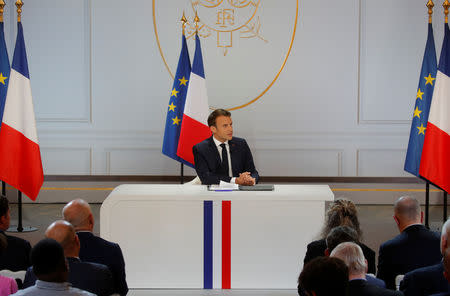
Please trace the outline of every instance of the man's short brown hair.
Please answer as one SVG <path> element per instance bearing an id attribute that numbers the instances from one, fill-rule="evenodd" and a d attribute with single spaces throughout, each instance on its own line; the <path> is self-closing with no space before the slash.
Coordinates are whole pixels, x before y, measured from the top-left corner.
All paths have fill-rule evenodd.
<path id="1" fill-rule="evenodd" d="M 228 111 L 224 109 L 215 109 L 208 117 L 208 125 L 209 127 L 214 126 L 216 126 L 216 121 L 217 117 L 222 116 L 231 117 L 231 113 Z"/>

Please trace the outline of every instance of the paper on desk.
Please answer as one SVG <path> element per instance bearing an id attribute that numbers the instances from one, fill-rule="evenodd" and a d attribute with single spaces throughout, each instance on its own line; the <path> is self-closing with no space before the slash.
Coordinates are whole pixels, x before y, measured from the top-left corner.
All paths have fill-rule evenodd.
<path id="1" fill-rule="evenodd" d="M 235 190 L 239 190 L 239 185 L 237 184 L 230 183 L 222 181 L 219 182 L 221 183 L 217 185 L 217 184 L 210 185 L 209 189 L 211 190 L 220 191 L 226 191 Z"/>

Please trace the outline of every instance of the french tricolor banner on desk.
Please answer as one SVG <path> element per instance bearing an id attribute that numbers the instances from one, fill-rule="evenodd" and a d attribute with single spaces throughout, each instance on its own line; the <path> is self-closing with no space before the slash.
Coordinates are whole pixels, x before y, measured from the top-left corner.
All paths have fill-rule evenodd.
<path id="1" fill-rule="evenodd" d="M 215 207 L 214 202 L 205 200 L 203 205 L 204 211 L 204 221 L 203 225 L 204 234 L 203 277 L 203 283 L 204 289 L 231 289 L 231 201 L 222 201 Z"/>

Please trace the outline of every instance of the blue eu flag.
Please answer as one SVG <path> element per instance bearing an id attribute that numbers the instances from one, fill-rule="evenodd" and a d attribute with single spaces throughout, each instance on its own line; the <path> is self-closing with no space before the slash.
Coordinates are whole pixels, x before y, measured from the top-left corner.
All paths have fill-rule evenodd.
<path id="1" fill-rule="evenodd" d="M 9 78 L 10 74 L 10 65 L 6 46 L 4 34 L 4 23 L 0 21 L 0 124 L 3 117 L 4 110 L 7 91 Z"/>
<path id="2" fill-rule="evenodd" d="M 183 34 L 182 39 L 182 46 L 176 73 L 174 80 L 173 86 L 171 90 L 167 114 L 166 120 L 164 137 L 162 149 L 163 153 L 171 158 L 189 166 L 192 167 L 194 166 L 190 163 L 177 156 L 177 151 L 181 127 L 181 122 L 183 115 L 187 91 L 190 77 L 191 65 L 185 37 Z"/>
<path id="3" fill-rule="evenodd" d="M 434 39 L 433 34 L 432 24 L 428 24 L 428 35 L 419 82 L 416 98 L 411 127 L 408 148 L 405 163 L 404 170 L 419 177 L 419 171 L 425 132 L 429 114 L 437 70 L 437 63 Z"/>

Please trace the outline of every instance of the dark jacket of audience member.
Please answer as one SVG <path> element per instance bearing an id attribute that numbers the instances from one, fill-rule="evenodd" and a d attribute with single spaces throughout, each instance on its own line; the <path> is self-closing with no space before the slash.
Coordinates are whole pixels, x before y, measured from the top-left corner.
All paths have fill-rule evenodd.
<path id="1" fill-rule="evenodd" d="M 105 265 L 88 262 L 81 262 L 78 258 L 66 257 L 69 268 L 68 282 L 72 284 L 72 286 L 95 294 L 99 296 L 108 296 L 112 294 L 114 285 L 111 273 Z M 33 271 L 33 267 L 29 267 L 26 273 L 23 285 L 26 288 L 34 285 L 37 279 Z"/>
<path id="2" fill-rule="evenodd" d="M 298 286 L 299 296 L 302 289 L 306 291 L 311 296 L 313 291 L 316 296 L 346 296 L 348 288 L 348 269 L 344 262 L 338 258 L 322 257 L 317 257 L 305 265 L 298 279 Z"/>
<path id="3" fill-rule="evenodd" d="M 421 296 L 430 295 L 442 292 L 446 292 L 449 291 L 449 285 L 443 274 L 444 270 L 444 266 L 442 262 L 435 265 L 419 268 L 407 273 L 406 274 L 403 280 L 400 284 L 400 290 L 407 296 Z"/>

